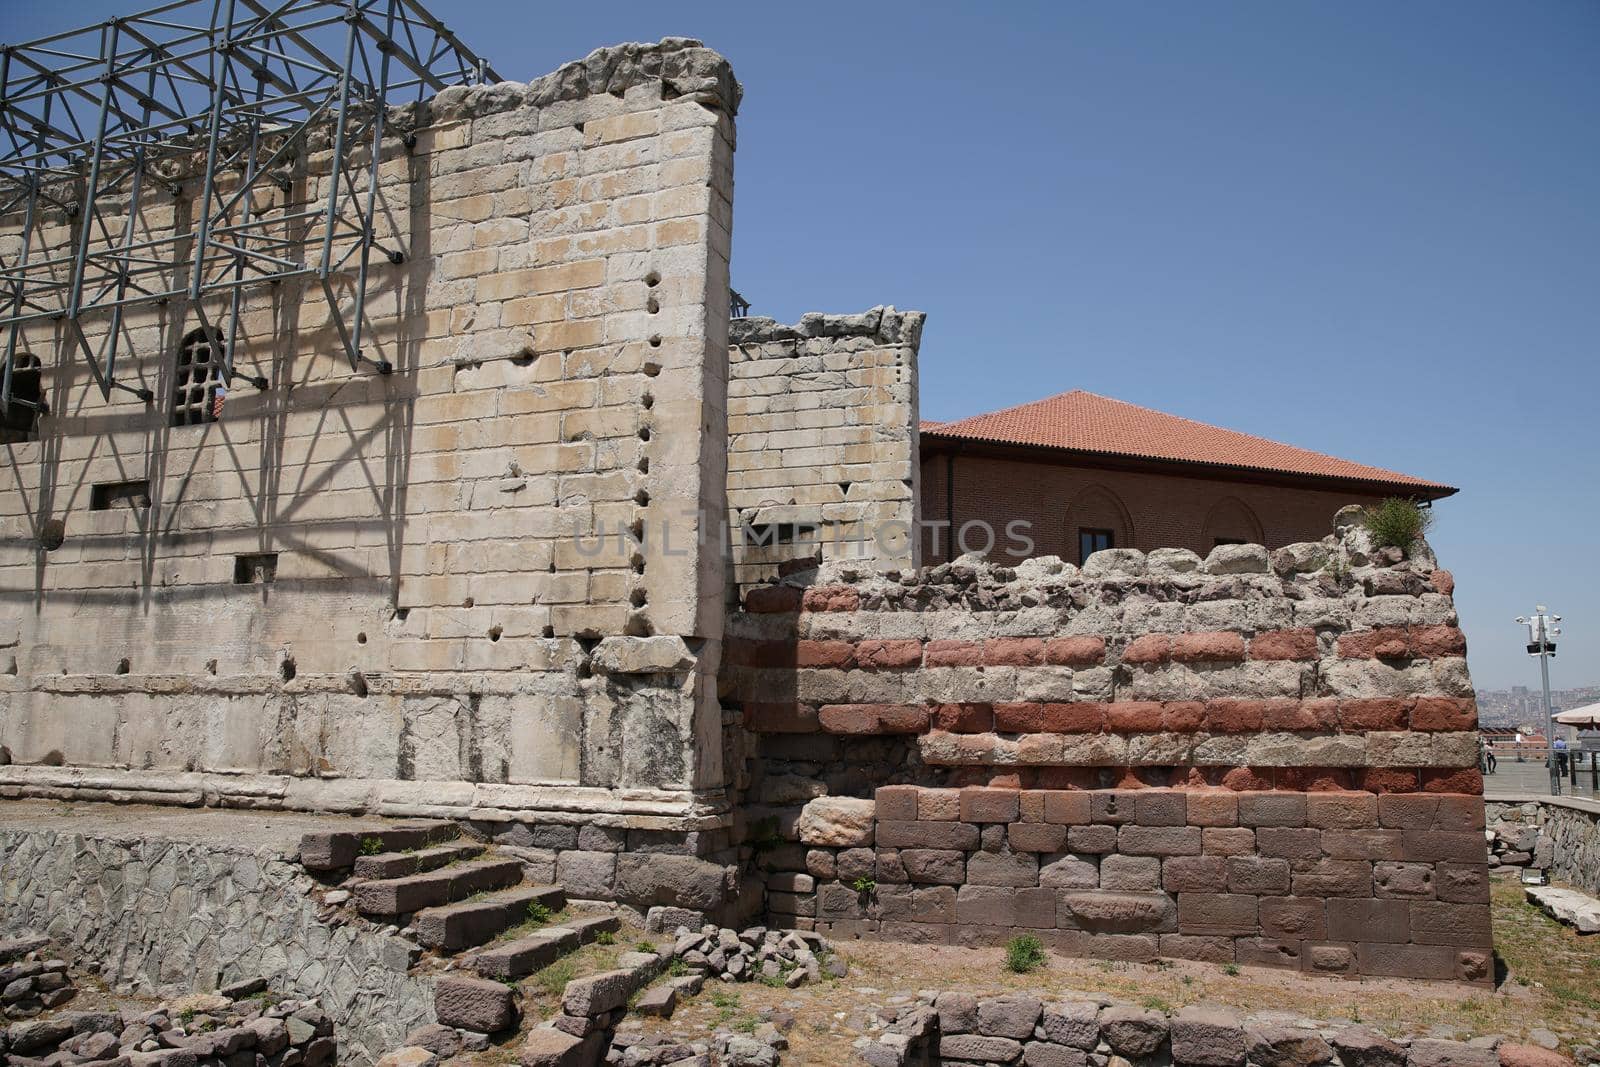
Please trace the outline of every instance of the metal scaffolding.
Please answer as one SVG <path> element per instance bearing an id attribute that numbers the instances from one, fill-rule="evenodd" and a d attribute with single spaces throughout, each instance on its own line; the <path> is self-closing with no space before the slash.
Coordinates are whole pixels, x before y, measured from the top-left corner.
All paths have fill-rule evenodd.
<path id="1" fill-rule="evenodd" d="M 117 382 L 117 357 L 127 308 L 183 300 L 207 334 L 221 338 L 225 381 L 230 381 L 244 290 L 296 278 L 320 283 L 353 370 L 359 366 L 370 254 L 376 249 L 398 264 L 403 253 L 376 246 L 373 225 L 387 110 L 453 86 L 499 81 L 492 69 L 415 0 L 180 0 L 137 14 L 0 50 L 0 307 L 5 346 L 0 411 L 38 402 L 13 397 L 13 370 L 23 327 L 51 320 L 65 325 L 66 341 L 84 360 L 106 399 L 114 387 L 153 401 L 152 392 Z M 163 194 L 171 198 L 173 225 L 154 226 L 143 216 Z M 95 345 L 82 324 L 91 315 L 107 316 L 107 327 Z M 353 309 L 347 321 L 335 292 L 335 281 L 346 287 Z M 304 203 L 287 201 L 296 177 L 307 180 Z M 318 171 L 307 179 L 303 163 L 314 152 Z M 274 195 L 283 197 L 282 210 L 262 211 Z M 327 185 L 313 201 L 310 180 Z M 177 225 L 179 204 L 188 208 L 184 226 Z M 201 301 L 218 296 L 210 315 Z"/>

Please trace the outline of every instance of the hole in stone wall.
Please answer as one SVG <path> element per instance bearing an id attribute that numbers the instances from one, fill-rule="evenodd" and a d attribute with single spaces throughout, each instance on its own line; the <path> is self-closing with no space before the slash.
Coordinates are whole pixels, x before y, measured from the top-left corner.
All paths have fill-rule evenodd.
<path id="1" fill-rule="evenodd" d="M 293 657 L 285 657 L 280 663 L 279 671 L 281 678 L 285 681 L 289 681 L 295 678 L 297 671 L 296 663 Z"/>
<path id="2" fill-rule="evenodd" d="M 65 525 L 62 519 L 50 519 L 42 524 L 39 531 L 39 543 L 45 551 L 53 551 L 61 547 L 65 539 Z"/>
<path id="3" fill-rule="evenodd" d="M 403 624 L 407 620 L 409 613 L 409 608 L 397 608 L 395 612 L 395 619 Z"/>
<path id="4" fill-rule="evenodd" d="M 359 644 L 366 644 L 368 639 L 365 632 L 358 632 L 356 636 L 356 642 Z"/>
<path id="5" fill-rule="evenodd" d="M 218 660 L 213 658 L 208 660 L 205 665 L 205 668 L 208 674 L 212 675 L 216 675 L 218 671 Z"/>
<path id="6" fill-rule="evenodd" d="M 517 367 L 527 367 L 533 364 L 535 357 L 531 354 L 518 355 L 510 358 L 510 362 Z"/>
<path id="7" fill-rule="evenodd" d="M 847 494 L 852 483 L 847 481 L 838 483 L 842 493 Z"/>
<path id="8" fill-rule="evenodd" d="M 641 396 L 641 403 L 644 409 L 648 410 L 652 408 L 654 400 L 653 394 L 646 392 Z"/>
<path id="9" fill-rule="evenodd" d="M 90 511 L 109 510 L 118 506 L 136 509 L 148 508 L 150 504 L 149 489 L 149 481 L 142 480 L 102 483 L 91 486 Z"/>
<path id="10" fill-rule="evenodd" d="M 358 671 L 351 671 L 347 679 L 350 690 L 359 697 L 365 698 L 369 691 L 368 684 L 363 674 Z"/>
<path id="11" fill-rule="evenodd" d="M 650 347 L 655 348 L 661 347 L 662 339 L 660 335 L 652 335 L 649 339 L 649 343 Z"/>
<path id="12" fill-rule="evenodd" d="M 638 434 L 639 439 L 643 441 L 650 441 L 651 433 L 649 426 L 644 426 L 639 429 Z"/>
<path id="13" fill-rule="evenodd" d="M 626 636 L 637 637 L 647 637 L 653 635 L 653 629 L 648 620 L 643 615 L 631 613 L 625 622 L 624 631 Z"/>
<path id="14" fill-rule="evenodd" d="M 651 271 L 644 278 L 645 284 L 649 287 L 653 288 L 660 284 L 661 278 L 660 274 L 655 271 Z"/>
<path id="15" fill-rule="evenodd" d="M 120 675 L 126 675 L 130 673 L 131 669 L 131 663 L 130 659 L 125 657 L 119 661 L 115 670 L 115 674 Z"/>
<path id="16" fill-rule="evenodd" d="M 661 369 L 660 364 L 648 361 L 643 364 L 643 373 L 648 377 L 654 377 L 659 376 Z"/>
<path id="17" fill-rule="evenodd" d="M 637 470 L 641 473 L 648 473 L 650 468 L 650 462 L 648 457 L 642 457 L 637 464 Z"/>
<path id="18" fill-rule="evenodd" d="M 553 639 L 555 636 L 555 630 L 553 625 L 545 625 L 542 630 L 542 637 L 546 639 Z"/>
<path id="19" fill-rule="evenodd" d="M 275 582 L 278 560 L 278 553 L 241 554 L 235 558 L 234 584 L 269 584 Z"/>
<path id="20" fill-rule="evenodd" d="M 19 663 L 15 656 L 11 656 L 7 667 L 5 673 L 10 676 L 15 676 L 19 674 Z"/>
<path id="21" fill-rule="evenodd" d="M 660 309 L 659 301 L 656 298 L 652 297 L 647 300 L 647 312 L 653 315 L 659 313 Z"/>
<path id="22" fill-rule="evenodd" d="M 584 133 L 585 124 L 582 122 L 578 122 L 573 125 L 574 130 L 580 133 Z"/>
<path id="23" fill-rule="evenodd" d="M 487 636 L 491 642 L 499 642 L 503 631 L 501 626 L 495 625 L 488 630 Z"/>
<path id="24" fill-rule="evenodd" d="M 650 502 L 650 494 L 645 489 L 641 489 L 636 492 L 634 499 L 636 503 L 641 506 L 648 506 Z"/>
<path id="25" fill-rule="evenodd" d="M 475 603 L 475 598 L 468 596 L 470 597 L 465 598 L 462 605 L 465 608 L 472 608 Z"/>
<path id="26" fill-rule="evenodd" d="M 629 525 L 629 533 L 632 539 L 637 543 L 643 543 L 644 539 L 644 520 L 641 518 L 637 518 Z"/>
<path id="27" fill-rule="evenodd" d="M 646 565 L 644 557 L 640 553 L 635 553 L 631 556 L 630 563 L 633 573 L 640 575 L 644 574 Z"/>
<path id="28" fill-rule="evenodd" d="M 643 607 L 647 601 L 647 595 L 646 590 L 640 588 L 636 588 L 630 592 L 630 603 L 635 607 Z"/>

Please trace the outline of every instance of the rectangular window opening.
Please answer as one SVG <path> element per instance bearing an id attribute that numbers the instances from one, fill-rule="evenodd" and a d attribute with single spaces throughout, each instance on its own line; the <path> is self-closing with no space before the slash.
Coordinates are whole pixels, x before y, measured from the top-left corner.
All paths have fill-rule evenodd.
<path id="1" fill-rule="evenodd" d="M 1245 539 L 1239 538 L 1218 537 L 1214 539 L 1214 547 L 1229 545 L 1240 545 L 1248 543 Z"/>
<path id="2" fill-rule="evenodd" d="M 278 558 L 277 553 L 262 553 L 236 556 L 234 573 L 234 584 L 269 584 L 275 581 Z"/>
<path id="3" fill-rule="evenodd" d="M 142 509 L 150 507 L 149 480 L 134 480 L 120 482 L 98 483 L 91 486 L 90 511 L 102 511 L 120 507 Z"/>
<path id="4" fill-rule="evenodd" d="M 1111 529 L 1091 528 L 1079 528 L 1079 564 L 1083 563 L 1095 552 L 1114 548 L 1114 533 Z"/>

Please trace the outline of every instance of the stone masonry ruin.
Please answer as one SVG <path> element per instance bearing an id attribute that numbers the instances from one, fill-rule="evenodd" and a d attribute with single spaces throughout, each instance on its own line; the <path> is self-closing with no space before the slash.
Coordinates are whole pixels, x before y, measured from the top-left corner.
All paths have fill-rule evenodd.
<path id="1" fill-rule="evenodd" d="M 1376 550 L 1347 514 L 1321 543 L 1095 554 L 1081 570 L 1051 557 L 1002 568 L 968 558 L 919 570 L 916 545 L 918 311 L 728 320 L 737 81 L 722 56 L 687 38 L 608 47 L 539 80 L 453 87 L 392 113 L 374 190 L 384 231 L 404 260 L 375 264 L 365 305 L 375 369 L 343 363 L 336 319 L 299 281 L 245 292 L 232 357 L 241 374 L 218 418 L 172 426 L 177 355 L 195 320 L 181 300 L 127 311 L 119 374 L 155 398 L 99 390 L 60 320 L 27 323 L 16 348 L 40 359 L 47 412 L 0 466 L 0 796 L 434 820 L 518 859 L 529 882 L 653 914 L 657 924 L 761 920 L 840 938 L 991 944 L 1028 929 L 1062 952 L 1126 959 L 1181 957 L 1328 972 L 1492 982 L 1482 783 L 1476 771 L 1476 712 L 1448 576 L 1425 551 Z M 0 922 L 42 921 L 30 864 L 7 862 Z M 331 159 L 314 151 L 266 210 L 288 211 L 325 193 Z M 0 255 L 13 256 L 29 231 L 74 231 L 73 213 L 0 218 Z M 149 226 L 188 226 L 192 182 L 151 205 Z M 0 836 L 4 860 L 46 852 L 27 829 Z M 902 524 L 902 538 L 848 534 Z M 88 864 L 50 877 L 94 879 Z M 89 317 L 91 340 L 114 327 Z"/>

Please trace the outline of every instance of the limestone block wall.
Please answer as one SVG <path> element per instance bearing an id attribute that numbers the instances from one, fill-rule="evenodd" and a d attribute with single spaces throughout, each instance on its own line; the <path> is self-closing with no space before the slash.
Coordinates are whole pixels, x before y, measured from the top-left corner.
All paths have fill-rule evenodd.
<path id="1" fill-rule="evenodd" d="M 1491 798 L 1487 803 L 1488 825 L 1500 835 L 1508 835 L 1519 827 L 1525 827 L 1533 832 L 1518 851 L 1532 853 L 1531 864 L 1546 870 L 1553 881 L 1580 889 L 1592 895 L 1600 895 L 1600 804 L 1583 797 L 1548 797 L 1516 796 Z"/>
<path id="2" fill-rule="evenodd" d="M 726 822 L 715 677 L 722 638 L 723 578 L 714 539 L 724 507 L 729 246 L 737 85 L 724 59 L 690 40 L 603 49 L 538 81 L 453 89 L 394 113 L 379 175 L 377 243 L 404 252 L 404 264 L 374 263 L 362 357 L 394 366 L 350 368 L 318 285 L 247 289 L 235 366 L 270 383 L 262 392 L 236 377 L 218 421 L 172 426 L 176 350 L 198 315 L 178 302 L 125 317 L 118 378 L 156 393 L 151 406 L 122 391 L 103 399 L 57 323 L 27 333 L 21 346 L 42 358 L 48 407 L 34 440 L 4 445 L 0 476 L 0 764 L 0 792 L 488 817 L 584 812 L 647 828 Z M 292 212 L 327 193 L 327 146 L 314 143 L 294 159 L 291 187 L 258 210 Z M 141 226 L 192 226 L 199 181 L 176 173 L 177 197 L 151 198 Z M 21 219 L 0 219 L 0 248 L 19 245 Z M 91 344 L 104 342 L 107 320 L 85 320 Z M 140 481 L 132 503 L 111 487 Z M 335 284 L 348 317 L 348 277 Z M 58 212 L 41 227 L 74 225 Z"/>
<path id="3" fill-rule="evenodd" d="M 1487 863 L 1474 701 L 1447 575 L 1424 549 L 1411 560 L 1372 548 L 1359 528 L 1343 525 L 1335 537 L 1269 552 L 1259 546 L 1221 546 L 1203 560 L 1189 550 L 1105 551 L 1080 569 L 1048 557 L 1007 569 L 970 558 L 889 579 L 830 566 L 749 591 L 730 628 L 728 677 L 749 734 L 743 786 L 752 798 L 747 837 L 774 847 L 757 850 L 776 919 L 800 918 L 835 934 L 951 941 L 1001 941 L 1015 925 L 1043 930 L 1061 950 L 1124 957 L 1185 956 L 1353 973 L 1490 981 Z"/>
<path id="4" fill-rule="evenodd" d="M 434 1020 L 432 980 L 407 976 L 416 947 L 402 937 L 357 924 L 330 925 L 318 916 L 313 880 L 276 849 L 221 842 L 147 837 L 142 827 L 78 826 L 71 832 L 37 827 L 0 826 L 0 930 L 48 934 L 74 958 L 101 964 L 101 976 L 111 987 L 148 995 L 185 994 L 263 976 L 275 993 L 319 1003 L 335 1022 L 343 1061 L 366 1064 L 400 1043 L 411 1029 Z"/>
<path id="5" fill-rule="evenodd" d="M 914 536 L 919 465 L 917 356 L 925 315 L 877 306 L 858 315 L 808 314 L 793 326 L 758 317 L 735 319 L 730 326 L 728 477 L 728 513 L 734 581 L 739 591 L 777 575 L 783 562 L 800 559 L 853 560 L 892 570 L 916 566 L 919 540 Z"/>

